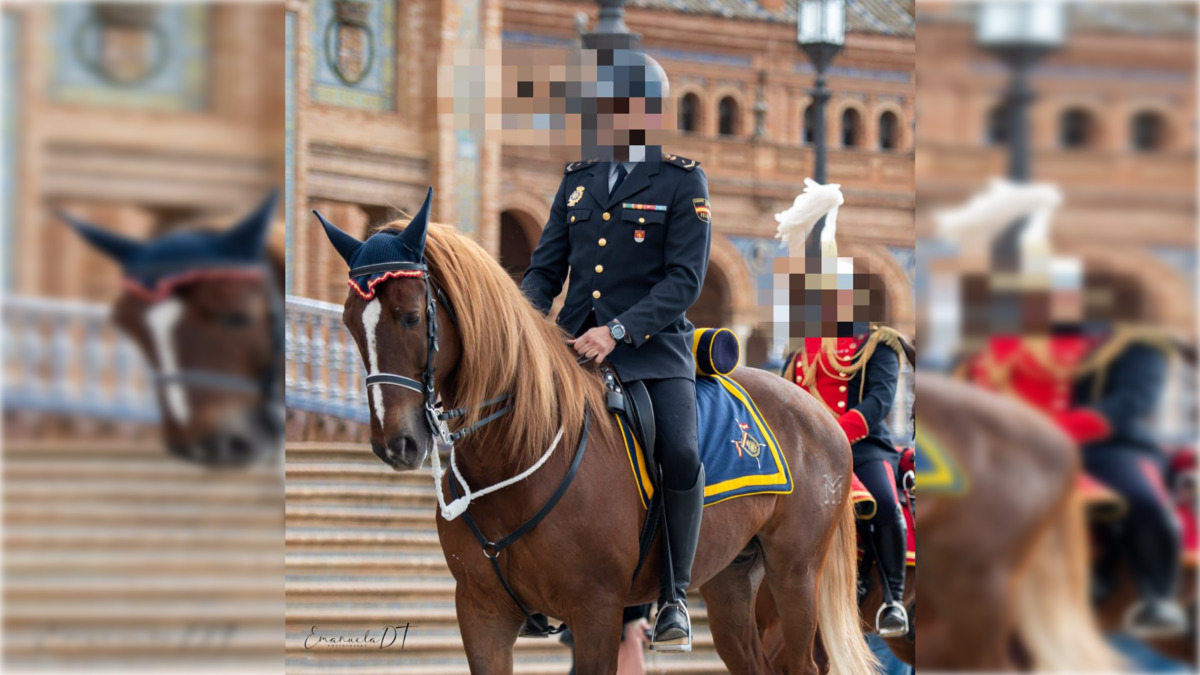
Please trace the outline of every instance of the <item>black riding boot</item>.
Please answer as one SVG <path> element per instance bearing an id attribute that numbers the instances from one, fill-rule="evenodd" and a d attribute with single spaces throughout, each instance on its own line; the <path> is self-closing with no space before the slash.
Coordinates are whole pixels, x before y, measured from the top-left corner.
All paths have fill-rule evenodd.
<path id="1" fill-rule="evenodd" d="M 881 579 L 885 588 L 885 602 L 876 615 L 876 633 L 885 638 L 902 636 L 908 632 L 908 618 L 903 603 L 906 568 L 907 527 L 902 510 L 898 505 L 892 515 L 881 513 L 871 521 L 869 526 Z"/>
<path id="2" fill-rule="evenodd" d="M 1181 547 L 1179 528 L 1172 514 L 1161 508 L 1145 513 L 1136 523 L 1131 520 L 1126 523 L 1126 548 L 1132 573 L 1139 591 L 1140 601 L 1127 615 L 1127 629 L 1139 637 L 1165 637 L 1183 634 L 1187 629 L 1187 620 L 1184 612 L 1174 598 L 1180 573 Z"/>
<path id="3" fill-rule="evenodd" d="M 702 514 L 704 491 L 704 469 L 701 465 L 693 487 L 682 491 L 663 489 L 665 514 L 664 553 L 660 576 L 660 600 L 650 650 L 662 652 L 691 652 L 691 625 L 686 603 L 686 594 L 691 578 L 691 569 L 697 546 Z"/>

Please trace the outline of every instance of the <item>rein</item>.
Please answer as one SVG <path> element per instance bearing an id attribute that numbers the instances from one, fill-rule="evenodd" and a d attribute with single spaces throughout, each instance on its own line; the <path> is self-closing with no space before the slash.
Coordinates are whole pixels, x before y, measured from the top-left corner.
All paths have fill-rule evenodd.
<path id="1" fill-rule="evenodd" d="M 468 427 L 451 433 L 446 422 L 466 415 L 471 409 L 462 406 L 448 411 L 442 409 L 435 390 L 435 360 L 439 345 L 437 315 L 438 299 L 440 298 L 452 322 L 457 323 L 457 317 L 444 293 L 432 282 L 426 263 L 390 262 L 368 265 L 354 268 L 349 271 L 350 278 L 392 271 L 417 271 L 425 282 L 427 330 L 427 359 L 421 381 L 401 375 L 389 373 L 378 373 L 366 376 L 364 383 L 368 388 L 373 385 L 393 385 L 414 391 L 424 396 L 425 417 L 432 436 L 439 439 L 445 444 L 450 445 L 512 411 L 512 405 L 507 405 Z M 481 402 L 477 407 L 483 409 L 503 402 L 511 398 L 508 393 Z"/>
<path id="2" fill-rule="evenodd" d="M 577 475 L 586 450 L 590 427 L 590 411 L 585 411 L 582 430 L 575 456 L 567 472 L 552 495 L 538 511 L 515 530 L 495 541 L 485 536 L 467 510 L 474 500 L 517 483 L 529 477 L 546 463 L 559 445 L 563 435 L 563 427 L 559 429 L 552 444 L 537 462 L 520 474 L 478 491 L 472 491 L 457 466 L 454 449 L 455 442 L 511 412 L 513 407 L 509 403 L 470 426 L 454 432 L 449 431 L 447 421 L 465 416 L 470 411 L 466 406 L 444 411 L 440 407 L 434 386 L 435 360 L 438 349 L 437 307 L 439 298 L 452 322 L 457 323 L 457 318 L 447 298 L 431 280 L 426 263 L 394 262 L 362 266 L 349 271 L 350 278 L 392 271 L 417 271 L 425 281 L 426 307 L 428 333 L 427 361 L 420 381 L 399 374 L 383 373 L 368 375 L 363 383 L 368 387 L 378 384 L 397 386 L 423 394 L 425 401 L 426 421 L 432 436 L 451 446 L 450 459 L 451 476 L 448 482 L 453 500 L 445 503 L 441 484 L 444 473 L 439 452 L 434 448 L 431 460 L 437 497 L 442 517 L 448 521 L 461 517 L 481 546 L 484 556 L 488 558 L 501 585 L 527 619 L 523 634 L 545 637 L 562 632 L 567 626 L 550 627 L 544 615 L 531 613 L 505 578 L 498 561 L 500 554 L 539 524 L 557 505 Z M 481 402 L 476 408 L 487 408 L 507 401 L 511 394 L 504 394 Z"/>

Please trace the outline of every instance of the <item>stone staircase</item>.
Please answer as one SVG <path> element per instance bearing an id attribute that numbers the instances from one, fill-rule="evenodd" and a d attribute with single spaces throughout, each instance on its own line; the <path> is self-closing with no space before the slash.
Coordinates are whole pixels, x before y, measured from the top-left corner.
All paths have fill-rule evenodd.
<path id="1" fill-rule="evenodd" d="M 469 673 L 454 610 L 454 582 L 444 562 L 435 530 L 435 496 L 429 470 L 397 474 L 383 467 L 364 444 L 340 442 L 288 442 L 286 473 L 287 672 L 292 674 L 343 673 L 350 675 L 453 675 Z M 703 603 L 697 594 L 692 598 L 697 632 L 695 651 L 689 655 L 647 655 L 648 673 L 727 673 L 714 650 Z M 570 651 L 555 639 L 520 639 L 516 648 L 515 671 L 524 674 L 565 674 L 570 666 Z M 399 638 L 388 648 L 315 644 L 313 634 L 362 636 L 365 630 L 380 639 L 385 625 L 411 624 L 401 650 Z"/>
<path id="2" fill-rule="evenodd" d="M 173 459 L 154 441 L 100 441 L 83 436 L 58 440 L 6 440 L 4 447 L 4 666 L 7 671 L 73 672 L 159 670 L 200 672 L 231 668 L 260 673 L 283 672 L 280 645 L 284 630 L 282 472 L 279 464 L 240 471 L 212 471 Z"/>

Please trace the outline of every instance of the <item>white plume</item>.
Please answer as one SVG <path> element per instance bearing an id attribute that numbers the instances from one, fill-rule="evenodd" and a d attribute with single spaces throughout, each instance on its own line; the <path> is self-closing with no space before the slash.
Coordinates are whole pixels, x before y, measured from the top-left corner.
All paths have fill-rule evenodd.
<path id="1" fill-rule="evenodd" d="M 1020 218 L 1029 217 L 1029 222 L 1022 236 L 1022 243 L 1048 246 L 1050 217 L 1062 201 L 1062 194 L 1056 185 L 1049 183 L 1017 183 L 1001 178 L 994 178 L 985 190 L 975 195 L 964 205 L 956 209 L 943 211 L 935 216 L 939 235 L 962 246 L 972 247 L 989 245 L 1008 226 Z"/>
<path id="2" fill-rule="evenodd" d="M 836 216 L 838 207 L 845 202 L 839 184 L 830 184 L 822 185 L 806 177 L 804 191 L 796 197 L 791 208 L 774 215 L 778 224 L 776 237 L 790 244 L 794 242 L 800 246 L 821 217 L 829 214 L 821 238 L 822 242 L 832 242 L 836 233 Z"/>

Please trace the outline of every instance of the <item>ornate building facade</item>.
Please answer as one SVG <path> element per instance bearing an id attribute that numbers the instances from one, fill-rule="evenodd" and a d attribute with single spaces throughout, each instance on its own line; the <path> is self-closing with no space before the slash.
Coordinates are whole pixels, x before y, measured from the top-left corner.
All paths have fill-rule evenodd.
<path id="1" fill-rule="evenodd" d="M 288 139 L 290 167 L 289 293 L 340 303 L 344 295 L 344 270 L 308 212 L 314 207 L 357 235 L 418 205 L 428 184 L 436 187 L 434 218 L 473 233 L 515 276 L 522 272 L 545 224 L 564 164 L 575 159 L 570 149 L 507 144 L 498 132 L 465 132 L 437 113 L 437 63 L 450 63 L 457 50 L 575 49 L 581 32 L 595 22 L 596 4 L 574 0 L 479 0 L 457 4 L 425 1 L 351 3 L 322 0 L 288 3 L 289 72 Z M 701 161 L 709 177 L 716 235 L 706 287 L 690 314 L 696 324 L 732 326 L 748 346 L 747 363 L 760 366 L 766 359 L 766 339 L 754 340 L 761 289 L 769 289 L 770 259 L 784 251 L 774 239 L 774 213 L 788 207 L 813 169 L 810 94 L 815 72 L 795 42 L 795 3 L 763 2 L 751 10 L 742 2 L 691 3 L 642 0 L 627 6 L 626 22 L 668 74 L 682 129 L 664 144 L 669 151 Z M 828 73 L 833 96 L 828 106 L 829 181 L 842 183 L 847 203 L 838 222 L 842 254 L 866 258 L 887 283 L 890 321 L 906 332 L 914 330 L 913 265 L 914 24 L 911 3 L 889 0 L 850 0 L 846 46 Z M 367 62 L 367 76 L 358 78 L 359 62 Z"/>

